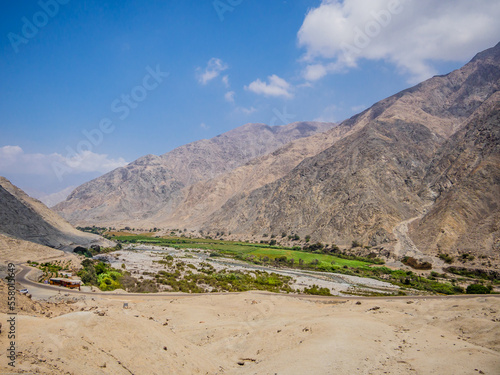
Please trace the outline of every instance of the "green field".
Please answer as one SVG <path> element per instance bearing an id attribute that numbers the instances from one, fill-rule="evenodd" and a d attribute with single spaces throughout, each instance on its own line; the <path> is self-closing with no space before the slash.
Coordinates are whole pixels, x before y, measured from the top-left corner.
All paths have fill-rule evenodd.
<path id="1" fill-rule="evenodd" d="M 247 253 L 247 256 L 253 256 L 257 259 L 267 257 L 271 260 L 281 257 L 286 256 L 288 261 L 293 259 L 297 262 L 302 259 L 306 264 L 318 259 L 319 263 L 316 265 L 320 268 L 327 266 L 332 266 L 341 267 L 345 266 L 352 267 L 364 267 L 369 266 L 367 262 L 356 260 L 352 260 L 340 258 L 331 255 L 311 253 L 300 251 L 281 249 L 260 248 Z"/>

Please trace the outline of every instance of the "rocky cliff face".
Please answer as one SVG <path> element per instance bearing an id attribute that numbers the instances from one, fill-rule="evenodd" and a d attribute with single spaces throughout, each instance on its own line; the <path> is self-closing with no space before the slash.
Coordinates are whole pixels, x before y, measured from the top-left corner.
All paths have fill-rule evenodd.
<path id="1" fill-rule="evenodd" d="M 28 196 L 24 192 L 13 185 L 6 178 L 0 177 L 0 233 L 5 235 L 55 248 L 62 248 L 75 245 L 90 246 L 91 244 L 108 245 L 112 245 L 112 243 L 98 236 L 78 231 L 58 215 L 49 209 L 41 202 Z"/>
<path id="2" fill-rule="evenodd" d="M 429 253 L 447 253 L 455 255 L 467 253 L 485 255 L 500 254 L 500 92 L 496 92 L 474 113 L 464 127 L 452 136 L 435 155 L 425 178 L 421 196 L 436 196 L 435 202 L 423 218 L 413 223 L 410 234 L 418 247 Z"/>
<path id="3" fill-rule="evenodd" d="M 62 203 L 57 205 L 54 209 L 73 224 L 90 225 L 116 225 L 120 223 L 137 226 L 155 225 L 158 217 L 168 217 L 184 199 L 183 189 L 197 182 L 210 179 L 232 170 L 257 157 L 267 154 L 288 143 L 331 128 L 335 124 L 311 122 L 301 122 L 283 126 L 270 127 L 263 124 L 247 124 L 211 139 L 198 141 L 178 148 L 161 156 L 148 155 L 122 168 L 117 169 L 79 187 Z"/>

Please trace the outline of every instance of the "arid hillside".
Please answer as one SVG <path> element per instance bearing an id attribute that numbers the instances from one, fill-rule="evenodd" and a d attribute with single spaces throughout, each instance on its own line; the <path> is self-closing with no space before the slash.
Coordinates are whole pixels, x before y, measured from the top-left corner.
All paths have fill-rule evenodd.
<path id="1" fill-rule="evenodd" d="M 78 245 L 89 246 L 93 244 L 106 245 L 112 244 L 111 242 L 92 234 L 80 232 L 57 214 L 49 209 L 41 202 L 30 197 L 21 190 L 10 183 L 7 179 L 0 177 L 0 234 L 6 235 L 14 238 L 34 242 L 43 245 L 56 248 L 63 248 L 67 246 Z"/>
<path id="2" fill-rule="evenodd" d="M 19 353 L 16 363 L 16 371 L 56 375 L 71 374 L 276 374 L 434 374 L 496 374 L 500 364 L 499 319 L 500 301 L 493 297 L 476 297 L 469 299 L 435 299 L 349 300 L 294 297 L 249 292 L 240 294 L 189 296 L 146 296 L 55 295 L 47 302 L 36 302 L 17 294 L 20 310 L 17 318 L 18 336 L 16 342 Z M 6 288 L 2 281 L 0 285 L 0 320 L 6 321 Z M 5 350 L 0 353 L 0 371 L 8 371 Z M 8 348 L 6 331 L 0 333 L 0 345 Z"/>

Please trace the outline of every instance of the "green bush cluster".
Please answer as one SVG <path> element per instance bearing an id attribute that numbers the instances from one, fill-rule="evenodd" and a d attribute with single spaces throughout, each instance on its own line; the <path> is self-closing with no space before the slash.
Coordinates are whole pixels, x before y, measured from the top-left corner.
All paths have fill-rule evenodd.
<path id="1" fill-rule="evenodd" d="M 440 254 L 438 255 L 440 259 L 441 259 L 445 262 L 449 264 L 453 263 L 454 259 L 453 257 L 448 254 Z"/>
<path id="2" fill-rule="evenodd" d="M 82 269 L 78 273 L 83 283 L 87 285 L 93 285 L 104 291 L 111 291 L 117 289 L 122 288 L 120 281 L 123 275 L 119 270 L 112 269 L 109 264 L 102 262 L 98 262 L 91 259 L 85 259 L 82 263 Z"/>
<path id="3" fill-rule="evenodd" d="M 472 284 L 467 287 L 466 292 L 468 294 L 489 294 L 491 293 L 491 289 L 481 284 Z"/>
<path id="4" fill-rule="evenodd" d="M 91 226 L 83 227 L 77 226 L 76 229 L 84 232 L 91 233 L 99 235 L 101 235 L 108 230 L 107 228 L 103 227 L 97 227 L 94 225 L 95 226 Z"/>
<path id="5" fill-rule="evenodd" d="M 448 283 L 441 282 L 417 275 L 413 271 L 395 270 L 385 267 L 347 268 L 336 269 L 336 272 L 355 276 L 368 277 L 392 283 L 402 287 L 449 295 L 464 293 L 463 289 L 459 286 Z"/>
<path id="6" fill-rule="evenodd" d="M 331 296 L 332 295 L 329 289 L 327 288 L 321 288 L 318 286 L 314 284 L 311 288 L 305 288 L 303 292 L 304 293 L 306 294 L 317 295 Z"/>
<path id="7" fill-rule="evenodd" d="M 156 283 L 170 286 L 173 292 L 198 293 L 203 293 L 208 291 L 217 292 L 240 292 L 252 290 L 264 290 L 272 292 L 294 292 L 289 283 L 293 280 L 291 277 L 260 271 L 245 272 L 241 271 L 216 271 L 214 267 L 207 263 L 201 263 L 199 268 L 194 268 L 187 266 L 188 270 L 184 273 L 180 272 L 186 269 L 183 262 L 177 262 L 171 266 L 174 268 L 170 272 L 164 271 L 160 271 L 155 275 Z"/>
<path id="8" fill-rule="evenodd" d="M 105 248 L 98 245 L 93 245 L 88 249 L 81 246 L 76 246 L 78 247 L 74 248 L 73 252 L 84 256 L 88 258 L 91 258 L 96 255 L 101 254 L 117 251 L 122 249 L 122 246 L 119 242 L 117 245 L 113 247 L 109 247 Z"/>

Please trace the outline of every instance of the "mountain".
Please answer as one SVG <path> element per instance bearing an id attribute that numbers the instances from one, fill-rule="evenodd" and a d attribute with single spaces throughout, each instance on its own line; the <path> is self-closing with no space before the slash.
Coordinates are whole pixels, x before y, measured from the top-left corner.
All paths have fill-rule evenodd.
<path id="1" fill-rule="evenodd" d="M 39 201 L 30 197 L 3 177 L 0 177 L 0 234 L 5 235 L 19 239 L 33 242 L 50 247 L 62 249 L 68 246 L 73 246 L 77 245 L 88 246 L 92 244 L 109 245 L 113 243 L 95 235 L 81 232 L 72 227 L 71 225 Z"/>
<path id="2" fill-rule="evenodd" d="M 348 246 L 354 240 L 370 245 L 394 246 L 401 235 L 395 232 L 396 225 L 423 217 L 419 226 L 427 229 L 429 235 L 434 235 L 440 218 L 430 219 L 433 215 L 444 215 L 452 213 L 447 203 L 455 199 L 452 194 L 460 194 L 463 200 L 473 204 L 468 195 L 474 190 L 476 195 L 487 194 L 481 200 L 484 204 L 476 209 L 476 215 L 471 217 L 466 209 L 453 214 L 465 223 L 461 230 L 466 232 L 469 228 L 482 226 L 478 233 L 488 233 L 489 242 L 498 226 L 498 206 L 492 197 L 499 190 L 497 176 L 499 165 L 495 152 L 498 142 L 494 132 L 499 126 L 494 114 L 500 75 L 500 45 L 479 54 L 464 67 L 445 76 L 434 77 L 418 85 L 379 102 L 367 110 L 339 125 L 352 129 L 331 146 L 318 154 L 305 160 L 282 178 L 253 191 L 232 198 L 208 219 L 202 229 L 209 231 L 224 230 L 235 234 L 296 233 L 302 236 L 311 235 L 312 240 Z M 483 143 L 481 151 L 492 150 L 488 156 L 481 154 L 477 158 L 484 161 L 479 170 L 469 170 L 470 175 L 454 179 L 456 186 L 441 192 L 425 189 L 432 180 L 438 189 L 448 180 L 442 171 L 454 164 L 454 172 L 450 169 L 447 173 L 465 173 L 462 168 L 471 152 L 479 153 L 477 144 L 481 139 Z M 418 244 L 433 250 L 427 234 L 414 235 L 419 229 L 411 231 Z M 454 240 L 446 245 L 462 248 L 460 232 L 449 234 Z M 488 122 L 489 133 L 482 138 L 481 125 Z M 461 155 L 454 155 L 459 144 L 466 148 Z M 488 184 L 481 188 L 480 182 Z"/>
<path id="3" fill-rule="evenodd" d="M 289 143 L 275 151 L 260 157 L 253 159 L 247 163 L 231 171 L 211 179 L 194 184 L 184 190 L 184 198 L 182 202 L 171 214 L 167 215 L 160 211 L 158 215 L 154 218 L 156 223 L 171 228 L 181 228 L 186 227 L 197 229 L 216 211 L 222 207 L 228 200 L 240 194 L 247 193 L 276 180 L 284 176 L 305 159 L 312 156 L 329 147 L 351 129 L 346 126 L 332 128 L 325 132 L 312 135 Z"/>
<path id="4" fill-rule="evenodd" d="M 461 254 L 465 253 L 487 255 L 500 254 L 500 92 L 496 92 L 475 112 L 464 126 L 447 141 L 435 156 L 424 180 L 425 187 L 420 195 L 435 195 L 436 199 L 434 204 L 423 218 L 412 224 L 410 234 L 417 246 L 430 252 Z"/>
<path id="5" fill-rule="evenodd" d="M 232 170 L 255 158 L 269 153 L 288 143 L 332 128 L 335 124 L 312 122 L 300 122 L 282 126 L 271 127 L 263 124 L 247 124 L 211 139 L 199 141 L 182 146 L 160 156 L 150 155 L 143 157 L 128 165 L 110 172 L 75 189 L 66 200 L 53 208 L 73 224 L 88 225 L 116 225 L 120 223 L 136 226 L 152 225 L 157 221 L 151 219 L 161 213 L 168 216 L 184 199 L 183 189 L 197 182 L 210 179 Z"/>

